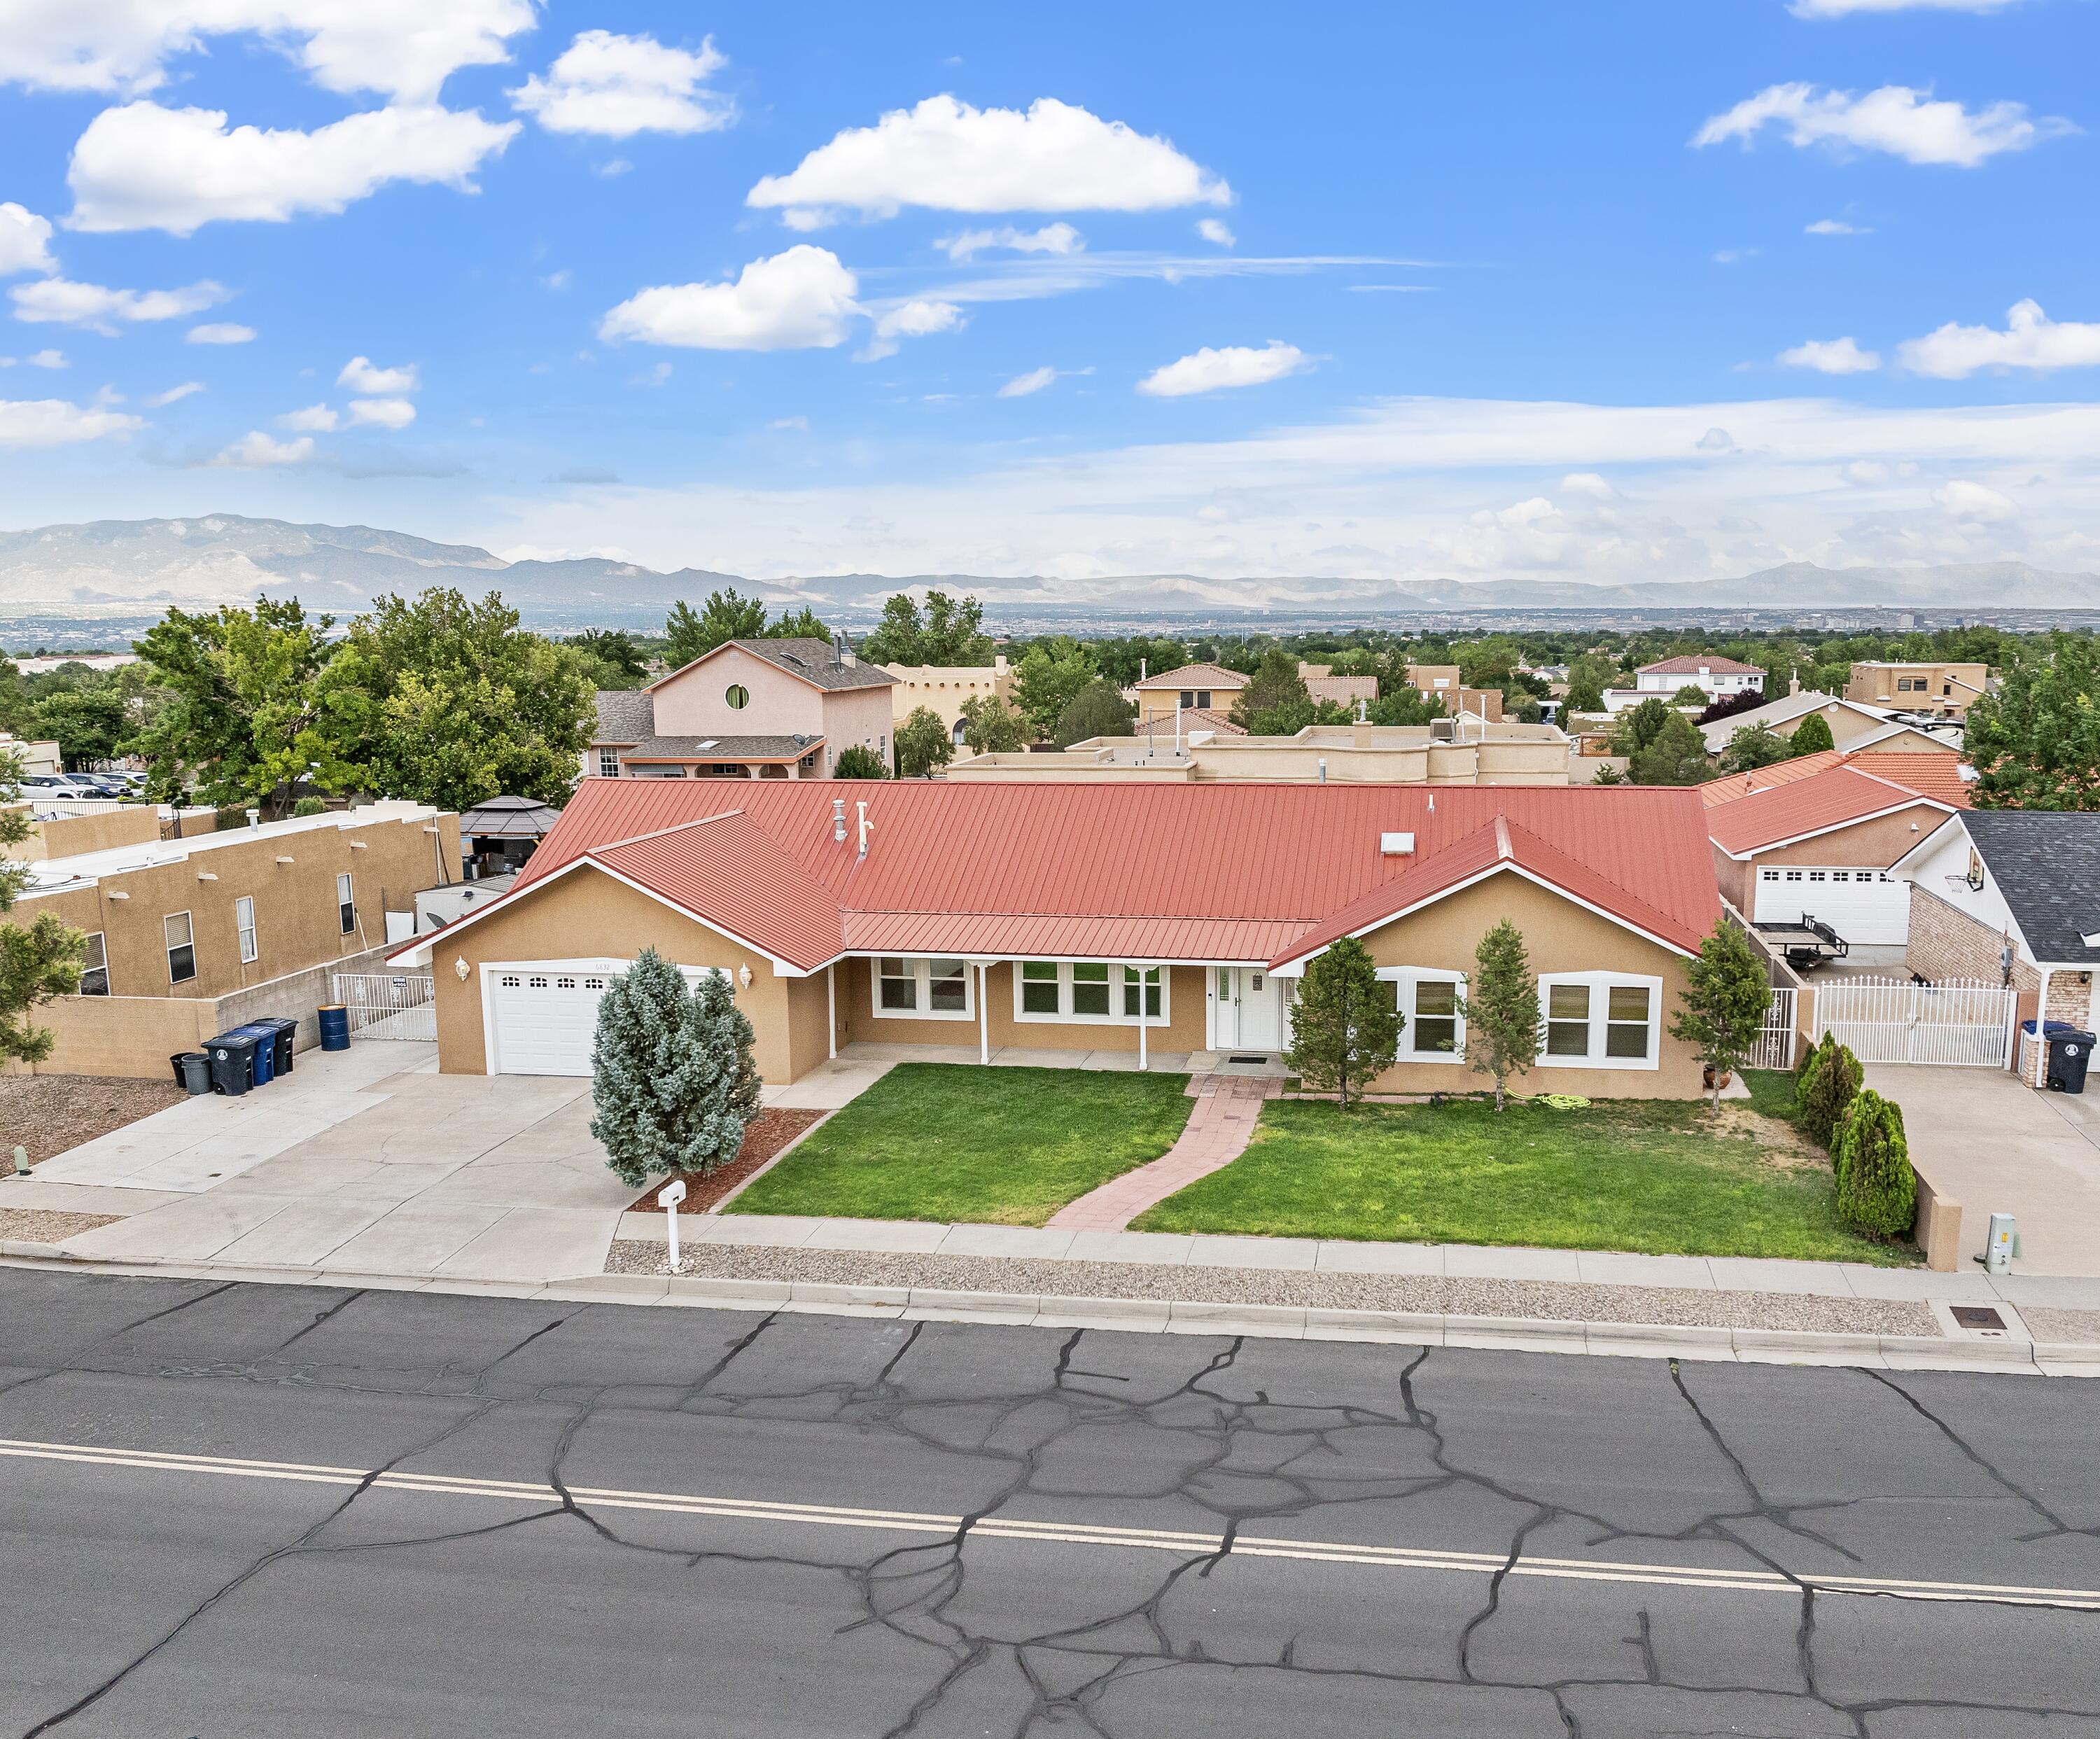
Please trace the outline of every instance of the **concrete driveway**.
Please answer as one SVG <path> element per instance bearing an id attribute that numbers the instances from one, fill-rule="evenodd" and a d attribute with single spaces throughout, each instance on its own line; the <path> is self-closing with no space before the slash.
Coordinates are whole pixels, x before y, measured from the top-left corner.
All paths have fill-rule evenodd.
<path id="1" fill-rule="evenodd" d="M 2002 1070 L 1922 1066 L 1869 1065 L 1865 1070 L 1866 1084 L 1901 1105 L 1913 1162 L 1936 1189 L 1956 1197 L 1964 1207 L 1962 1256 L 1981 1253 L 1989 1213 L 2008 1211 L 2017 1216 L 2023 1254 L 2014 1265 L 2015 1273 L 2100 1276 L 2100 1078 L 2084 1097 L 2034 1091 Z"/>

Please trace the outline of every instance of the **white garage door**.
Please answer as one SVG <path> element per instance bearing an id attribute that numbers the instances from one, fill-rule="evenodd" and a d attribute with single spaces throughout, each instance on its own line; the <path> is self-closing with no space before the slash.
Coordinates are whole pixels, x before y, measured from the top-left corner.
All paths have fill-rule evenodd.
<path id="1" fill-rule="evenodd" d="M 523 967 L 497 969 L 492 973 L 489 991 L 493 1049 L 492 1074 L 585 1076 L 592 1072 L 591 1056 L 599 998 L 612 978 L 605 973 Z"/>
<path id="2" fill-rule="evenodd" d="M 1846 942 L 1860 946 L 1899 945 L 1907 942 L 1909 909 L 1909 885 L 1884 871 L 1853 867 L 1768 867 L 1758 868 L 1754 922 L 1796 922 L 1806 914 L 1830 925 Z"/>

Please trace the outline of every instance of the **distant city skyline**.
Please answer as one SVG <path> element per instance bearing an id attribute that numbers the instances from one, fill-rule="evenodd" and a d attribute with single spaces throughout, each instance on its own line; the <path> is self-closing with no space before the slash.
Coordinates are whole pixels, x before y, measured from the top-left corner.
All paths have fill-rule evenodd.
<path id="1" fill-rule="evenodd" d="M 1831 567 L 2020 560 L 2052 572 L 2100 571 L 2100 236 L 2093 222 L 2100 12 L 2086 0 L 1767 0 L 1458 8 L 992 9 L 533 5 L 327 0 L 70 0 L 9 23 L 0 46 L 0 524 L 232 513 L 389 528 L 518 557 L 594 556 L 752 576 L 953 572 L 1085 583 L 1120 574 L 1198 573 L 1252 608 L 1267 577 L 1648 583 L 1729 578 L 1806 560 Z"/>

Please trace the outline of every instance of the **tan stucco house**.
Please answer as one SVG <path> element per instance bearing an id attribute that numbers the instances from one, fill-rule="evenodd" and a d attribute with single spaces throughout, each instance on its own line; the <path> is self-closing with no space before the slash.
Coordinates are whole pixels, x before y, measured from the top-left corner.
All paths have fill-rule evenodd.
<path id="1" fill-rule="evenodd" d="M 1987 691 L 1990 669 L 1980 662 L 1861 662 L 1852 664 L 1844 695 L 1848 700 L 1899 710 L 1920 712 L 1958 721 L 1963 718 L 1972 703 Z"/>
<path id="2" fill-rule="evenodd" d="M 914 711 L 922 708 L 934 713 L 948 729 L 951 741 L 960 746 L 964 739 L 962 709 L 972 699 L 982 698 L 1012 701 L 1017 674 L 1004 654 L 999 654 L 991 664 L 978 666 L 914 666 L 896 664 L 882 666 L 897 680 L 890 692 L 893 722 L 901 725 Z"/>

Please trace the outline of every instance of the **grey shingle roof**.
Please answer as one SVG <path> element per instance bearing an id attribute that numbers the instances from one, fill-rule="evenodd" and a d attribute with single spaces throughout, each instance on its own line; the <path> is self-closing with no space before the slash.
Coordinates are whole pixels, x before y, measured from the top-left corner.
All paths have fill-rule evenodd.
<path id="1" fill-rule="evenodd" d="M 824 741 L 821 735 L 647 736 L 626 751 L 625 759 L 669 758 L 728 762 L 741 759 L 799 758 Z"/>
<path id="2" fill-rule="evenodd" d="M 653 696 L 642 690 L 600 691 L 596 693 L 598 722 L 593 742 L 611 744 L 634 744 L 654 733 Z"/>
<path id="3" fill-rule="evenodd" d="M 899 679 L 880 666 L 861 659 L 851 664 L 834 664 L 832 644 L 815 638 L 782 638 L 740 639 L 731 642 L 745 651 L 764 659 L 828 691 L 892 686 Z"/>
<path id="4" fill-rule="evenodd" d="M 1962 817 L 1972 841 L 2012 913 L 2036 962 L 2044 964 L 2100 963 L 2100 948 L 2086 947 L 2083 936 L 2100 932 L 2100 814 L 2021 810 L 1972 810 Z"/>

